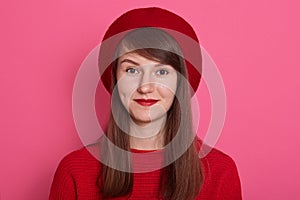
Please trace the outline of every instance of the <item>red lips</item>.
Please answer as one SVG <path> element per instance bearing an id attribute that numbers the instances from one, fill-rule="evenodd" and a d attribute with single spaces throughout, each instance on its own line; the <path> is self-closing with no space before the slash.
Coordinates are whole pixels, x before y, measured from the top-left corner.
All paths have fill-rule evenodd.
<path id="1" fill-rule="evenodd" d="M 149 106 L 153 105 L 158 102 L 158 100 L 152 99 L 134 99 L 134 101 L 135 101 L 139 104 L 143 106 Z"/>

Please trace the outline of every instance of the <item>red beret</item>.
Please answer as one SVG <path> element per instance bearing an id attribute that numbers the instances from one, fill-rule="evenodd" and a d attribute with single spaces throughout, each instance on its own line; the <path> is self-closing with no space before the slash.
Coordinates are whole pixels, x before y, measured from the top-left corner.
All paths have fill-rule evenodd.
<path id="1" fill-rule="evenodd" d="M 105 34 L 102 42 L 120 33 L 134 29 L 146 27 L 151 27 L 167 29 L 176 31 L 183 34 L 187 36 L 199 44 L 198 39 L 193 29 L 190 24 L 186 22 L 183 18 L 167 10 L 155 7 L 150 7 L 148 8 L 144 8 L 134 9 L 127 12 L 122 15 L 113 22 L 108 29 Z M 201 62 L 201 55 L 200 44 L 196 54 L 200 63 L 197 63 L 197 70 L 189 61 L 185 60 L 188 72 L 189 82 L 194 91 L 192 91 L 192 96 L 197 89 L 201 78 L 201 71 L 202 67 Z M 103 66 L 99 65 L 101 75 L 101 79 L 107 91 L 111 93 L 111 65 L 107 66 Z M 101 46 L 100 49 L 99 59 L 104 58 L 113 57 L 113 55 L 118 43 L 120 42 L 121 38 L 112 42 L 109 46 L 110 50 L 108 50 Z M 192 53 L 195 55 L 195 52 Z"/>

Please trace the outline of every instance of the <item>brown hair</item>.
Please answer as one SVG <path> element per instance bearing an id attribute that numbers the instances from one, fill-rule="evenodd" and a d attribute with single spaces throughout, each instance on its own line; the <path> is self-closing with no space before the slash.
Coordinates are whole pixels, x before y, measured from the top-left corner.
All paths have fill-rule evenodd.
<path id="1" fill-rule="evenodd" d="M 165 152 L 165 160 L 176 160 L 162 169 L 161 184 L 161 193 L 158 195 L 164 199 L 179 200 L 183 199 L 188 200 L 194 199 L 196 195 L 200 192 L 203 181 L 203 173 L 198 155 L 197 146 L 197 140 L 194 129 L 193 130 L 190 100 L 190 92 L 187 81 L 178 76 L 177 83 L 176 96 L 171 107 L 167 113 L 167 122 L 163 128 L 164 134 L 164 145 L 170 144 L 171 151 L 175 152 L 177 146 L 185 146 L 186 151 L 177 159 L 174 159 L 174 154 Z M 119 45 L 120 49 L 117 49 L 116 55 L 120 55 L 121 50 L 125 47 L 127 51 L 136 53 L 146 58 L 170 65 L 188 81 L 188 75 L 184 60 L 181 55 L 180 47 L 173 38 L 163 31 L 155 28 L 148 28 L 146 29 L 138 29 L 133 31 L 126 35 Z M 132 190 L 133 184 L 133 174 L 128 172 L 119 171 L 103 164 L 101 174 L 100 185 L 103 198 L 107 198 L 121 196 L 129 194 Z M 130 151 L 130 144 L 129 135 L 122 130 L 128 130 L 128 113 L 120 101 L 120 98 L 117 93 L 115 96 L 116 100 L 113 106 L 116 107 L 117 115 L 111 115 L 106 133 L 106 137 L 115 145 L 127 151 Z M 116 87 L 117 58 L 112 64 L 112 87 Z M 140 48 L 142 43 L 143 46 L 157 41 L 157 44 L 169 49 L 169 51 L 153 48 Z M 108 155 L 112 153 L 109 149 L 109 145 L 102 144 L 102 150 L 106 152 L 105 158 L 114 163 L 114 157 Z M 131 159 L 128 153 L 121 156 L 125 166 L 131 167 Z M 172 141 L 178 133 L 180 144 Z M 116 120 L 123 123 L 117 125 Z M 192 145 L 187 141 L 192 141 Z"/>

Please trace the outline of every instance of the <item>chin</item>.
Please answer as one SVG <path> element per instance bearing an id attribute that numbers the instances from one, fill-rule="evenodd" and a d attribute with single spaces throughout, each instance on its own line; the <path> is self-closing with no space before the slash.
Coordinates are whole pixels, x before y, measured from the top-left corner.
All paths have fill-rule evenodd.
<path id="1" fill-rule="evenodd" d="M 136 116 L 131 117 L 134 122 L 139 123 L 151 123 L 152 119 L 148 116 L 150 115 L 145 116 L 139 115 L 134 115 Z"/>

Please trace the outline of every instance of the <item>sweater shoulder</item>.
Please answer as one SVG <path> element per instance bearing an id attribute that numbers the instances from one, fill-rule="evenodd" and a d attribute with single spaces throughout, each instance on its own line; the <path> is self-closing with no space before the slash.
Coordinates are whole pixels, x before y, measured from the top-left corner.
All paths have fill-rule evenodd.
<path id="1" fill-rule="evenodd" d="M 206 151 L 205 156 L 201 158 L 201 161 L 209 174 L 209 171 L 213 171 L 214 174 L 230 172 L 234 173 L 237 172 L 237 167 L 235 162 L 232 157 L 222 151 L 215 148 L 207 148 L 209 149 L 204 151 Z"/>
<path id="2" fill-rule="evenodd" d="M 94 145 L 90 145 L 90 146 L 83 147 L 79 149 L 73 151 L 64 156 L 62 160 L 60 161 L 59 166 L 59 167 L 69 171 L 72 172 L 83 169 L 83 168 L 87 168 L 90 166 L 99 166 L 100 164 L 99 160 L 97 160 L 97 155 L 101 152 L 97 151 L 99 150 L 98 146 Z"/>
<path id="3" fill-rule="evenodd" d="M 227 154 L 220 150 L 203 143 L 203 141 L 198 138 L 197 139 L 196 144 L 200 159 L 203 165 L 209 168 L 215 168 L 220 169 L 222 168 L 223 170 L 229 168 L 229 169 L 236 168 L 236 165 L 233 159 Z"/>
<path id="4" fill-rule="evenodd" d="M 208 152 L 205 156 L 201 158 L 201 162 L 204 172 L 204 178 L 203 193 L 204 193 L 217 197 L 214 199 L 234 199 L 241 200 L 241 185 L 238 170 L 235 161 L 228 155 L 220 150 L 213 148 L 208 148 Z M 210 198 L 213 199 L 215 198 Z"/>
<path id="5" fill-rule="evenodd" d="M 77 195 L 85 195 L 83 199 L 95 199 L 90 197 L 96 193 L 92 191 L 97 191 L 97 182 L 99 175 L 101 167 L 101 163 L 94 156 L 92 152 L 98 150 L 94 147 L 84 147 L 69 153 L 63 157 L 58 166 L 55 173 L 51 187 L 49 199 L 76 199 L 80 196 Z"/>
<path id="6" fill-rule="evenodd" d="M 204 157 L 201 159 L 206 160 L 213 164 L 224 165 L 224 167 L 226 166 L 231 167 L 235 166 L 235 162 L 232 157 L 220 150 L 215 148 L 211 148 L 210 152 Z"/>

